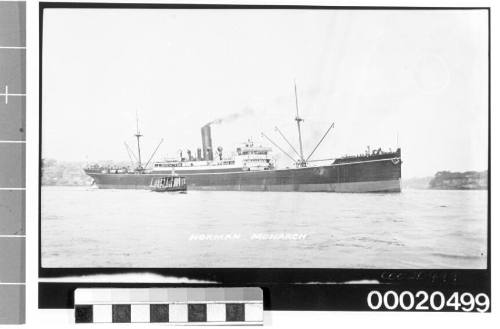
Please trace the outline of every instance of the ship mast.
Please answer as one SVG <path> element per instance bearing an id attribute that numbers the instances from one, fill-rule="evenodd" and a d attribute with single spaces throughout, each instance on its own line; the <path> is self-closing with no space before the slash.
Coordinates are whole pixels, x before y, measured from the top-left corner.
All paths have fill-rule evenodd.
<path id="1" fill-rule="evenodd" d="M 305 163 L 303 153 L 303 147 L 302 140 L 300 123 L 305 120 L 299 117 L 299 111 L 298 102 L 297 89 L 295 81 L 294 82 L 295 97 L 296 111 L 296 116 L 295 121 L 297 122 L 298 134 L 299 138 L 300 158 L 300 165 L 303 167 Z"/>
<path id="2" fill-rule="evenodd" d="M 299 139 L 299 145 L 300 155 L 293 146 L 280 130 L 276 126 L 274 130 L 280 134 L 280 135 L 295 153 L 299 156 L 298 160 L 294 159 L 291 155 L 284 151 L 283 149 L 267 136 L 263 132 L 262 135 L 265 138 L 282 152 L 294 161 L 297 167 L 307 167 L 308 162 L 321 161 L 325 161 L 330 159 L 316 160 L 310 160 L 313 155 L 329 133 L 334 127 L 334 123 L 332 123 L 309 155 L 304 159 L 303 148 L 301 131 L 301 127 L 300 123 L 304 121 L 299 115 L 297 88 L 295 81 L 294 82 L 295 100 L 296 110 L 296 114 L 295 121 L 297 122 L 297 126 Z"/>
<path id="3" fill-rule="evenodd" d="M 134 135 L 137 139 L 138 157 L 138 164 L 137 168 L 140 169 L 142 169 L 141 157 L 140 140 L 140 138 L 143 136 L 140 134 L 139 127 L 139 121 L 137 111 L 136 114 L 136 134 Z"/>

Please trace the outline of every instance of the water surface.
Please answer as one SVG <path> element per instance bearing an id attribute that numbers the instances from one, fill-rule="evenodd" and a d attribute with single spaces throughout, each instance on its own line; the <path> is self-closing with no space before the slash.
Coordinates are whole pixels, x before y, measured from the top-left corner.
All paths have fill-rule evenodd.
<path id="1" fill-rule="evenodd" d="M 44 267 L 280 267 L 329 268 L 485 268 L 487 256 L 487 191 L 461 191 L 407 190 L 397 194 L 354 194 L 332 193 L 190 191 L 186 194 L 157 193 L 143 190 L 103 190 L 85 187 L 42 187 L 42 263 Z"/>

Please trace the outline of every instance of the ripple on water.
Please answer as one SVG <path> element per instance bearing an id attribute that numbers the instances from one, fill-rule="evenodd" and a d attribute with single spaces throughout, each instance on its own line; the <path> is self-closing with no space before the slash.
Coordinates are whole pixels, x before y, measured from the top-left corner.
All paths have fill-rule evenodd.
<path id="1" fill-rule="evenodd" d="M 184 195 L 161 195 L 135 190 L 104 190 L 73 187 L 63 188 L 42 187 L 42 263 L 57 267 L 103 267 L 107 266 L 180 267 L 216 266 L 221 267 L 290 267 L 435 268 L 486 268 L 486 256 L 480 256 L 487 248 L 487 194 L 475 191 L 429 191 L 407 190 L 400 194 L 380 195 L 323 193 L 316 194 L 302 193 L 209 192 L 194 191 Z M 306 240 L 274 241 L 262 241 L 246 238 L 253 233 L 269 234 L 274 232 L 307 234 Z M 229 241 L 188 241 L 191 235 L 229 233 L 240 234 L 243 238 Z"/>

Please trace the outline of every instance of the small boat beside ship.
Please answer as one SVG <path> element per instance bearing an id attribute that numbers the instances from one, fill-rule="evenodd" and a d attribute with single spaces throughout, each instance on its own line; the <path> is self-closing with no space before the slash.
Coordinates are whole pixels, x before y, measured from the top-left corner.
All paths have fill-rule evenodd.
<path id="1" fill-rule="evenodd" d="M 171 175 L 172 176 L 155 177 L 152 179 L 149 187 L 151 191 L 158 192 L 177 192 L 186 193 L 187 189 L 186 178 L 181 176 Z"/>

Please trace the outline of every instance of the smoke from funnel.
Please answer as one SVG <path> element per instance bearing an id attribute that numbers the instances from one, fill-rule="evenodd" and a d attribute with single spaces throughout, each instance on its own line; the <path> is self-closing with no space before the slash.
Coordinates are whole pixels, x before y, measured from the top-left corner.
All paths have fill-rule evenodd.
<path id="1" fill-rule="evenodd" d="M 213 160 L 213 151 L 211 133 L 211 125 L 231 122 L 243 117 L 253 114 L 255 112 L 250 108 L 245 108 L 243 111 L 231 114 L 227 116 L 213 120 L 204 125 L 201 129 L 202 141 L 202 151 L 204 160 Z"/>
<path id="2" fill-rule="evenodd" d="M 245 108 L 243 111 L 231 114 L 227 116 L 213 120 L 205 125 L 211 125 L 225 123 L 231 122 L 243 117 L 253 114 L 255 112 L 250 108 Z"/>

